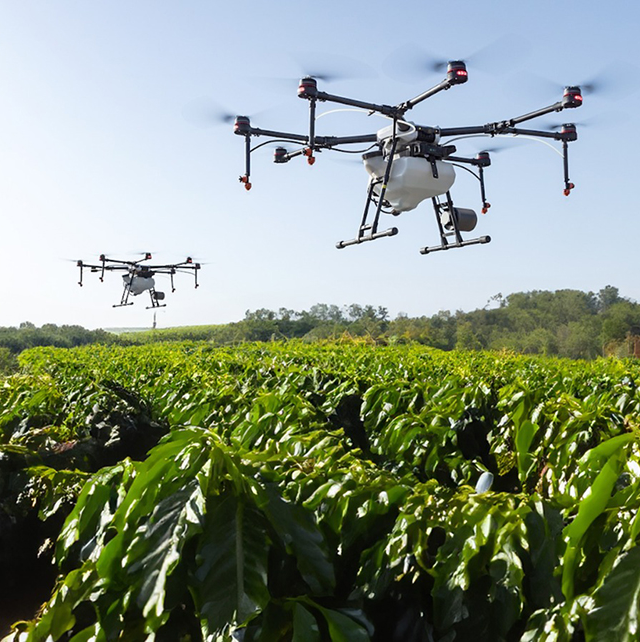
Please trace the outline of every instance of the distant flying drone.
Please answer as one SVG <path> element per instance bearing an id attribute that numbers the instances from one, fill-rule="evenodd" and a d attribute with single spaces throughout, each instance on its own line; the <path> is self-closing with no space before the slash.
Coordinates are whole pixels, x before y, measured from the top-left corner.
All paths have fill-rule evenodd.
<path id="1" fill-rule="evenodd" d="M 117 271 L 125 273 L 122 275 L 124 290 L 119 304 L 114 304 L 113 307 L 121 307 L 134 304 L 128 300 L 130 295 L 136 296 L 146 291 L 149 292 L 151 304 L 147 309 L 167 306 L 161 303 L 165 297 L 165 293 L 156 290 L 154 276 L 158 274 L 169 274 L 171 281 L 171 291 L 175 292 L 174 281 L 174 275 L 180 272 L 193 271 L 196 289 L 198 285 L 198 272 L 201 268 L 200 263 L 194 263 L 191 257 L 180 263 L 160 265 L 141 264 L 152 259 L 151 253 L 146 252 L 141 260 L 129 261 L 108 258 L 102 253 L 99 258 L 100 264 L 88 264 L 79 259 L 76 264 L 80 269 L 80 276 L 79 285 L 83 286 L 83 270 L 88 267 L 91 272 L 100 272 L 100 282 L 104 280 L 105 272 Z"/>
<path id="2" fill-rule="evenodd" d="M 420 249 L 421 254 L 490 242 L 489 235 L 463 241 L 462 232 L 471 232 L 477 225 L 477 216 L 474 210 L 454 207 L 450 191 L 455 179 L 454 166 L 467 170 L 479 180 L 483 214 L 491 207 L 485 196 L 484 169 L 491 164 L 489 151 L 481 151 L 473 159 L 455 156 L 456 146 L 451 143 L 461 137 L 483 135 L 493 137 L 503 135 L 520 135 L 561 140 L 564 171 L 564 194 L 568 196 L 575 185 L 569 180 L 568 159 L 568 143 L 577 140 L 576 126 L 572 123 L 565 124 L 557 131 L 524 130 L 516 125 L 547 114 L 581 106 L 583 99 L 580 87 L 566 86 L 561 100 L 549 106 L 518 117 L 478 126 L 444 128 L 419 125 L 404 119 L 406 112 L 437 93 L 468 81 L 468 73 L 464 61 L 450 61 L 447 65 L 446 79 L 419 95 L 395 106 L 375 104 L 329 94 L 318 90 L 316 78 L 308 75 L 300 80 L 298 96 L 309 101 L 310 117 L 309 133 L 304 135 L 260 129 L 252 126 L 247 116 L 235 117 L 234 133 L 245 137 L 245 174 L 238 179 L 250 190 L 250 154 L 273 140 L 251 147 L 251 137 L 266 136 L 279 142 L 292 141 L 302 146 L 292 152 L 283 147 L 276 147 L 274 163 L 285 163 L 297 156 L 304 156 L 311 166 L 315 161 L 314 152 L 324 150 L 349 151 L 338 146 L 372 143 L 370 150 L 362 156 L 365 168 L 370 177 L 364 211 L 355 239 L 337 242 L 338 249 L 384 237 L 397 235 L 398 229 L 394 227 L 379 231 L 380 213 L 396 215 L 414 209 L 425 199 L 432 199 L 441 244 Z M 388 118 L 392 123 L 373 134 L 351 136 L 316 136 L 315 131 L 317 102 L 333 102 L 380 114 Z M 463 165 L 477 167 L 477 173 Z"/>

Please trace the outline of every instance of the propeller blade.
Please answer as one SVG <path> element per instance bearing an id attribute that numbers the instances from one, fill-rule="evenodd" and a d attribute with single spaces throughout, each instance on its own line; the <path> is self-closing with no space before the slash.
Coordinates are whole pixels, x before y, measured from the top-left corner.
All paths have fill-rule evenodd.
<path id="1" fill-rule="evenodd" d="M 636 91 L 640 88 L 640 69 L 637 67 L 626 62 L 616 62 L 609 64 L 594 76 L 578 84 L 584 93 L 589 94 L 601 95 L 610 98 L 622 98 Z"/>
<path id="2" fill-rule="evenodd" d="M 292 55 L 294 62 L 299 68 L 302 76 L 310 76 L 323 82 L 334 82 L 344 80 L 363 79 L 374 78 L 378 76 L 377 72 L 369 65 L 359 60 L 335 54 L 303 52 Z"/>
<path id="3" fill-rule="evenodd" d="M 505 35 L 465 57 L 455 56 L 446 59 L 435 56 L 418 45 L 408 44 L 395 50 L 382 62 L 382 70 L 393 79 L 408 82 L 415 82 L 435 73 L 445 73 L 449 60 L 462 60 L 470 68 L 492 73 L 502 73 L 518 64 L 526 57 L 531 47 L 527 41 L 513 35 Z"/>
<path id="4" fill-rule="evenodd" d="M 373 67 L 361 61 L 345 56 L 335 54 L 302 52 L 289 55 L 288 60 L 292 63 L 291 67 L 297 70 L 290 75 L 275 77 L 251 77 L 251 82 L 280 93 L 285 91 L 289 94 L 295 94 L 301 78 L 309 76 L 323 83 L 330 83 L 348 80 L 355 80 L 375 78 L 379 76 Z"/>
<path id="5" fill-rule="evenodd" d="M 580 87 L 584 95 L 593 95 L 611 100 L 619 100 L 626 97 L 640 89 L 640 68 L 626 62 L 612 62 L 590 78 L 580 80 L 569 78 L 569 82 L 560 83 L 541 76 L 529 73 L 519 75 L 520 79 L 514 82 L 519 86 L 524 84 L 523 90 L 536 94 L 543 100 L 559 100 L 562 96 L 565 86 L 576 86 Z"/>
<path id="6" fill-rule="evenodd" d="M 562 122 L 542 123 L 543 127 L 553 130 L 558 130 L 562 128 L 565 123 L 570 122 L 579 128 L 589 127 L 607 128 L 618 127 L 626 123 L 630 118 L 629 114 L 617 112 L 605 112 L 589 118 L 576 121 L 567 119 Z"/>
<path id="7" fill-rule="evenodd" d="M 236 116 L 241 115 L 247 116 L 252 120 L 273 111 L 273 109 L 267 109 L 248 114 L 242 111 L 233 112 L 225 108 L 208 96 L 202 96 L 202 97 L 194 99 L 185 105 L 182 110 L 182 115 L 185 120 L 191 124 L 203 129 L 213 127 L 219 125 L 230 125 L 234 123 Z"/>
<path id="8" fill-rule="evenodd" d="M 182 109 L 182 117 L 189 123 L 201 128 L 204 128 L 224 123 L 229 124 L 233 122 L 236 115 L 225 109 L 208 96 L 202 96 L 189 101 Z"/>
<path id="9" fill-rule="evenodd" d="M 512 69 L 524 61 L 531 50 L 532 46 L 527 40 L 513 34 L 506 34 L 471 54 L 463 59 L 469 67 L 488 73 L 501 74 Z"/>

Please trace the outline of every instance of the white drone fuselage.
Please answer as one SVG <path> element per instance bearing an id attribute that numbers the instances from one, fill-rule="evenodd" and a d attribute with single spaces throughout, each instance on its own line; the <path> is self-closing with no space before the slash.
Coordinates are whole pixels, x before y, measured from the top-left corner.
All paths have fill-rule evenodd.
<path id="1" fill-rule="evenodd" d="M 155 287 L 155 280 L 151 277 L 136 276 L 135 274 L 122 275 L 124 284 L 133 295 L 138 295 Z"/>
<path id="2" fill-rule="evenodd" d="M 390 173 L 384 197 L 395 213 L 413 210 L 424 200 L 445 194 L 455 182 L 455 170 L 451 164 L 438 160 L 434 161 L 437 177 L 434 174 L 434 166 L 425 157 L 401 155 L 409 145 L 417 140 L 417 130 L 412 124 L 408 124 L 407 131 L 396 131 L 395 137 L 397 141 Z M 365 168 L 374 184 L 374 194 L 379 197 L 383 179 L 387 168 L 389 155 L 391 154 L 393 141 L 393 127 L 389 126 L 378 131 L 377 136 L 381 149 L 379 154 L 368 154 L 364 161 Z"/>

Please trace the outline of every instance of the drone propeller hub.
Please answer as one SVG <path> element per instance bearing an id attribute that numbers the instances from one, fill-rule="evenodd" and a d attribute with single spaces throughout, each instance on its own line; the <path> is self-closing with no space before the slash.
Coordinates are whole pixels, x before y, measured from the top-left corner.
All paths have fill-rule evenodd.
<path id="1" fill-rule="evenodd" d="M 562 103 L 563 108 L 575 108 L 581 106 L 583 102 L 583 99 L 580 87 L 575 86 L 571 86 L 565 88 L 563 96 Z"/>
<path id="2" fill-rule="evenodd" d="M 468 78 L 468 73 L 464 61 L 449 61 L 447 65 L 447 79 L 453 84 L 461 84 L 467 82 Z"/>
<path id="3" fill-rule="evenodd" d="M 479 151 L 476 156 L 476 160 L 479 161 L 479 165 L 482 167 L 486 167 L 490 165 L 491 164 L 491 160 L 490 155 L 488 151 Z"/>
<path id="4" fill-rule="evenodd" d="M 286 148 L 280 146 L 275 148 L 274 155 L 274 162 L 279 164 L 288 162 L 289 160 Z"/>
<path id="5" fill-rule="evenodd" d="M 566 137 L 562 140 L 570 141 L 574 141 L 578 139 L 576 125 L 573 123 L 566 123 L 561 126 L 560 133 Z"/>
<path id="6" fill-rule="evenodd" d="M 310 76 L 306 76 L 300 80 L 297 94 L 299 98 L 314 99 L 317 95 L 317 83 L 316 79 Z"/>
<path id="7" fill-rule="evenodd" d="M 236 134 L 243 135 L 249 133 L 251 128 L 250 118 L 246 116 L 236 116 L 234 124 L 234 133 Z"/>

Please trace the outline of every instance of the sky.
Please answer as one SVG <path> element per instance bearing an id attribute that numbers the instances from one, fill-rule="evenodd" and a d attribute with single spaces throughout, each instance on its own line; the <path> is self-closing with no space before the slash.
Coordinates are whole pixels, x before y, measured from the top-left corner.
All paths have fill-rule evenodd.
<path id="1" fill-rule="evenodd" d="M 174 294 L 160 276 L 155 287 L 166 292 L 167 307 L 157 311 L 158 327 L 225 323 L 242 319 L 248 309 L 308 309 L 316 303 L 373 305 L 414 316 L 485 307 L 494 294 L 571 288 L 594 292 L 610 284 L 631 300 L 640 300 L 637 247 L 640 230 L 636 193 L 640 87 L 638 67 L 640 8 L 626 1 L 511 1 L 343 0 L 245 0 L 239 4 L 205 0 L 0 0 L 0 327 L 29 323 L 78 324 L 88 328 L 149 327 L 154 319 L 144 294 L 127 308 L 114 308 L 122 293 L 120 276 L 87 274 L 80 289 L 76 261 L 95 262 L 101 254 L 130 260 L 149 250 L 161 264 L 191 257 L 203 263 L 197 291 L 190 276 L 178 275 Z M 419 60 L 469 59 L 469 82 L 426 100 L 406 115 L 417 124 L 446 127 L 480 125 L 530 112 L 560 100 L 563 86 L 598 80 L 604 91 L 585 95 L 583 107 L 533 121 L 526 126 L 578 122 L 579 140 L 570 145 L 570 177 L 577 187 L 568 198 L 563 195 L 562 158 L 545 144 L 505 139 L 484 176 L 491 208 L 471 235 L 491 235 L 492 243 L 423 256 L 418 250 L 440 240 L 430 201 L 381 224 L 400 228 L 397 236 L 338 250 L 335 242 L 355 236 L 364 205 L 368 178 L 361 162 L 346 162 L 344 154 L 322 152 L 312 167 L 301 158 L 275 166 L 270 145 L 252 154 L 252 190 L 246 191 L 237 179 L 244 171 L 243 140 L 215 116 L 225 113 L 250 115 L 256 127 L 306 134 L 309 103 L 296 97 L 297 79 L 303 75 L 341 72 L 343 78 L 318 85 L 329 93 L 377 103 L 398 104 L 437 84 L 443 75 L 419 69 Z M 345 111 L 324 115 L 317 124 L 319 135 L 371 134 L 387 123 L 380 117 Z M 481 210 L 477 181 L 460 170 L 451 192 L 456 206 Z M 457 153 L 472 155 L 495 141 L 460 140 Z M 339 107 L 324 103 L 318 113 Z"/>

